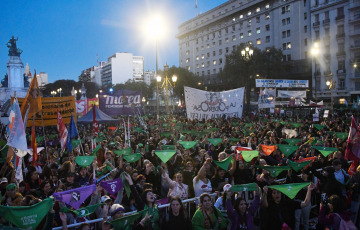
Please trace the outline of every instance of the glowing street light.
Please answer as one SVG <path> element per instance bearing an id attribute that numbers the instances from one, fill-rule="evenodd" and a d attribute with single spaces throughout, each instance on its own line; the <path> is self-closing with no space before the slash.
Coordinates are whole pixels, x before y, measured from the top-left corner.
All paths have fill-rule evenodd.
<path id="1" fill-rule="evenodd" d="M 57 89 L 57 92 L 61 93 L 60 94 L 60 98 L 61 96 L 62 88 Z"/>
<path id="2" fill-rule="evenodd" d="M 54 97 L 57 93 L 56 91 L 51 91 L 51 95 Z"/>

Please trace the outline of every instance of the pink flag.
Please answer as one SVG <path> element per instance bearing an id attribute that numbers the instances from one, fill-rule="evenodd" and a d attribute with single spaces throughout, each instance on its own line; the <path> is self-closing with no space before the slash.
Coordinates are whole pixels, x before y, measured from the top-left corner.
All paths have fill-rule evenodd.
<path id="1" fill-rule="evenodd" d="M 57 125 L 57 129 L 59 133 L 60 140 L 61 146 L 61 151 L 63 152 L 66 146 L 66 143 L 68 131 L 67 130 L 64 123 L 59 111 L 57 111 L 57 120 L 58 124 Z"/>
<path id="2" fill-rule="evenodd" d="M 355 116 L 352 116 L 350 132 L 349 131 L 348 141 L 345 154 L 345 158 L 349 160 L 359 161 L 360 159 L 360 135 L 359 126 L 354 117 Z"/>

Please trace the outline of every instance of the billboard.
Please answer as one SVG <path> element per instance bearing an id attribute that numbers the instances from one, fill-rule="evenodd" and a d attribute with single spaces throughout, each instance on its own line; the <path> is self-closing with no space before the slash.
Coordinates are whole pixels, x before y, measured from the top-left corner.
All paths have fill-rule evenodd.
<path id="1" fill-rule="evenodd" d="M 101 94 L 99 100 L 100 110 L 111 116 L 128 115 L 132 115 L 140 113 L 143 113 L 143 108 L 141 98 L 142 100 L 142 93 L 138 91 L 133 91 L 123 89 L 125 90 L 119 90 L 115 92 L 107 94 Z"/>
<path id="2" fill-rule="evenodd" d="M 276 88 L 307 88 L 309 87 L 309 83 L 308 80 L 295 80 L 277 79 L 255 79 L 256 81 L 256 87 Z"/>

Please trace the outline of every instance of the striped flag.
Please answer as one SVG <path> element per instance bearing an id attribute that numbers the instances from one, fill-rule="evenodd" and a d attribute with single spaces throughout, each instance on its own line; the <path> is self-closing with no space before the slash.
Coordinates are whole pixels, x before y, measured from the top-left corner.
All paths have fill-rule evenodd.
<path id="1" fill-rule="evenodd" d="M 66 146 L 66 143 L 68 131 L 67 130 L 64 123 L 59 111 L 57 111 L 57 129 L 59 133 L 60 140 L 61 146 L 61 152 L 63 152 Z"/>

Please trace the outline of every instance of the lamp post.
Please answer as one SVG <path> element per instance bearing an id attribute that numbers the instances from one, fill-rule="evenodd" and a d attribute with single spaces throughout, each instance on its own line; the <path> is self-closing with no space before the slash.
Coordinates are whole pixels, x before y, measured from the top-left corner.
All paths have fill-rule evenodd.
<path id="1" fill-rule="evenodd" d="M 331 113 L 333 113 L 333 90 L 335 87 L 336 83 L 337 82 L 332 79 L 329 80 L 328 81 L 327 79 L 326 84 L 331 91 Z"/>
<path id="2" fill-rule="evenodd" d="M 172 96 L 173 96 L 172 100 L 173 104 L 172 102 L 173 106 L 173 113 L 175 113 L 175 100 L 174 91 L 177 80 L 177 76 L 175 75 L 173 75 L 172 78 L 173 85 Z"/>
<path id="3" fill-rule="evenodd" d="M 57 92 L 61 93 L 60 94 L 60 98 L 61 96 L 62 88 L 57 89 Z"/>
<path id="4" fill-rule="evenodd" d="M 146 98 L 144 96 L 142 99 L 144 113 L 145 115 L 145 106 Z"/>
<path id="5" fill-rule="evenodd" d="M 169 85 L 173 89 L 177 80 L 177 76 L 174 75 L 172 78 L 173 86 L 168 77 L 168 73 L 169 67 L 166 63 L 164 66 L 164 68 L 165 78 L 162 84 L 161 88 L 164 88 L 166 92 L 166 113 L 168 116 L 170 112 L 169 109 L 168 101 L 169 99 Z M 160 80 L 161 82 L 161 77 Z"/>
<path id="6" fill-rule="evenodd" d="M 318 56 L 320 52 L 319 45 L 317 42 L 315 42 L 312 47 L 311 50 L 311 54 L 314 59 L 315 57 L 315 68 L 314 75 L 315 83 L 314 81 L 315 85 L 314 83 L 315 89 L 315 103 L 317 103 L 317 91 L 316 80 L 318 71 L 317 70 L 316 59 Z"/>
<path id="7" fill-rule="evenodd" d="M 158 86 L 161 81 L 161 76 L 157 76 L 156 79 L 156 99 L 157 103 L 156 101 L 157 109 L 157 118 L 159 118 L 159 86 Z"/>
<path id="8" fill-rule="evenodd" d="M 51 95 L 54 97 L 57 93 L 56 91 L 51 91 Z"/>
<path id="9" fill-rule="evenodd" d="M 245 48 L 241 50 L 241 55 L 243 59 L 244 62 L 246 62 L 246 73 L 249 74 L 249 64 L 252 59 L 253 53 L 255 51 L 248 46 L 245 47 Z M 245 97 L 246 95 L 247 110 L 249 113 L 250 109 L 250 75 L 249 78 L 246 82 L 246 92 Z"/>

